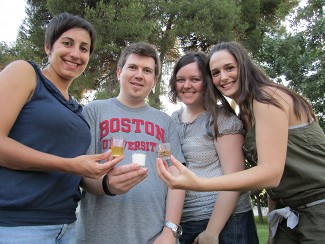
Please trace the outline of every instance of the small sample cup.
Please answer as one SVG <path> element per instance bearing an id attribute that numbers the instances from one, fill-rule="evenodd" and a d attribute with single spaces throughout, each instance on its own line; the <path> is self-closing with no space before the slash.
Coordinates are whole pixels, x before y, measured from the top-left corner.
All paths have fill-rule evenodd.
<path id="1" fill-rule="evenodd" d="M 145 166 L 146 155 L 142 153 L 133 153 L 132 156 L 132 163 L 138 164 L 139 165 L 143 167 Z"/>
<path id="2" fill-rule="evenodd" d="M 163 143 L 158 145 L 158 157 L 164 160 L 169 159 L 170 159 L 171 153 L 171 144 L 169 143 Z"/>
<path id="3" fill-rule="evenodd" d="M 111 144 L 112 157 L 113 156 L 122 156 L 124 153 L 125 140 L 123 138 L 119 137 L 112 137 Z"/>

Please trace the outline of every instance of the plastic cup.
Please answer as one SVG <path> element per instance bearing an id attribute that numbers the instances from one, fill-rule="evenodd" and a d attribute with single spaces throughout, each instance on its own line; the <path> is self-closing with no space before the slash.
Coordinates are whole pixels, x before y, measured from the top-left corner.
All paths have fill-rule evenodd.
<path id="1" fill-rule="evenodd" d="M 111 144 L 111 148 L 112 154 L 110 155 L 115 156 L 122 156 L 124 153 L 125 140 L 123 138 L 119 137 L 112 137 Z"/>
<path id="2" fill-rule="evenodd" d="M 133 153 L 132 156 L 132 163 L 138 164 L 139 165 L 143 167 L 145 166 L 146 155 L 143 153 Z"/>
<path id="3" fill-rule="evenodd" d="M 170 159 L 171 153 L 171 144 L 169 143 L 163 143 L 158 145 L 158 157 L 164 160 L 169 159 Z"/>

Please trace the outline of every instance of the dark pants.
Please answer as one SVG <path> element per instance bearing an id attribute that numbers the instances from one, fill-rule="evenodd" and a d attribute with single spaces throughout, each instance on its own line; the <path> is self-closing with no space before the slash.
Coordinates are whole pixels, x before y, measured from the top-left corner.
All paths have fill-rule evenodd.
<path id="1" fill-rule="evenodd" d="M 279 225 L 276 234 L 274 238 L 274 244 L 316 244 L 325 243 L 325 202 L 320 204 L 306 208 L 295 208 L 294 210 L 298 211 L 299 215 L 299 223 L 294 229 L 290 229 L 287 225 L 287 220 L 283 219 Z"/>
<path id="2" fill-rule="evenodd" d="M 252 210 L 244 213 L 235 214 L 231 215 L 219 236 L 219 244 L 259 244 L 255 222 Z M 206 229 L 209 219 L 204 220 L 182 223 L 183 233 L 180 239 L 180 244 L 192 244 L 195 238 L 202 232 Z"/>

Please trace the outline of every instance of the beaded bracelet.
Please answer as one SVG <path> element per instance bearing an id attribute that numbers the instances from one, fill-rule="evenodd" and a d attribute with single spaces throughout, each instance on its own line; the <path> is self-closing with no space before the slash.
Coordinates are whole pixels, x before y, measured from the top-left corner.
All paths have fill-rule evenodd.
<path id="1" fill-rule="evenodd" d="M 108 174 L 107 174 L 103 177 L 102 182 L 102 187 L 105 194 L 110 196 L 114 196 L 117 194 L 114 194 L 111 192 L 110 191 L 108 188 L 107 182 Z"/>

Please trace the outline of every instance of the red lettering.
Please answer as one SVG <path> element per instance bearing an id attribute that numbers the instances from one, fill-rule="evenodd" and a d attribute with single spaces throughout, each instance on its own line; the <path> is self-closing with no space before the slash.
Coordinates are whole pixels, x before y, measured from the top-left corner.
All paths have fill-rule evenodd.
<path id="1" fill-rule="evenodd" d="M 109 144 L 110 140 L 105 139 L 101 141 L 103 151 L 104 150 L 106 150 L 110 148 L 110 142 Z"/>
<path id="2" fill-rule="evenodd" d="M 122 118 L 121 121 L 121 128 L 122 132 L 128 133 L 131 132 L 131 124 L 130 126 L 131 120 L 128 118 Z"/>
<path id="3" fill-rule="evenodd" d="M 154 152 L 156 151 L 157 143 L 153 142 L 139 141 L 128 141 L 126 145 L 127 150 L 134 151 L 147 151 Z"/>
<path id="4" fill-rule="evenodd" d="M 144 120 L 138 119 L 132 119 L 132 124 L 135 124 L 136 127 L 134 132 L 137 133 L 141 133 L 141 129 L 140 126 L 144 124 Z"/>
<path id="5" fill-rule="evenodd" d="M 140 146 L 141 150 L 146 151 L 148 151 L 148 147 L 146 146 L 147 142 L 144 142 L 142 141 Z"/>
<path id="6" fill-rule="evenodd" d="M 164 129 L 159 127 L 160 126 L 156 125 L 156 138 L 162 142 L 164 143 L 165 142 L 164 135 Z"/>
<path id="7" fill-rule="evenodd" d="M 157 143 L 153 142 L 149 142 L 150 145 L 148 145 L 152 148 L 150 149 L 149 147 L 149 151 L 154 152 L 155 152 L 155 149 L 157 145 Z"/>
<path id="8" fill-rule="evenodd" d="M 136 141 L 134 142 L 135 146 L 135 150 L 140 150 L 140 141 Z"/>
<path id="9" fill-rule="evenodd" d="M 110 131 L 111 133 L 118 132 L 119 132 L 120 128 L 120 119 L 118 118 L 112 118 L 110 121 Z"/>
<path id="10" fill-rule="evenodd" d="M 108 120 L 103 120 L 105 121 L 100 122 L 100 139 L 101 139 L 108 135 L 109 131 L 109 129 L 108 124 L 109 126 Z"/>
<path id="11" fill-rule="evenodd" d="M 100 141 L 111 133 L 116 133 L 120 131 L 124 133 L 132 133 L 130 132 L 139 133 L 144 133 L 148 135 L 156 137 L 160 142 L 165 142 L 164 134 L 165 135 L 164 129 L 160 127 L 160 126 L 149 121 L 145 121 L 141 119 L 119 118 L 112 118 L 109 120 L 103 120 L 99 125 L 100 137 Z M 152 150 L 153 145 L 142 145 L 144 144 L 138 145 L 132 145 L 138 148 L 134 150 L 141 149 L 147 151 Z"/>
<path id="12" fill-rule="evenodd" d="M 152 136 L 154 136 L 154 127 L 155 127 L 153 123 L 151 122 L 146 122 L 145 125 L 145 130 L 146 134 L 148 134 Z"/>
<path id="13" fill-rule="evenodd" d="M 129 141 L 125 143 L 127 144 L 126 145 L 125 149 L 130 150 L 134 150 L 133 147 L 133 145 L 134 143 L 130 141 Z"/>

